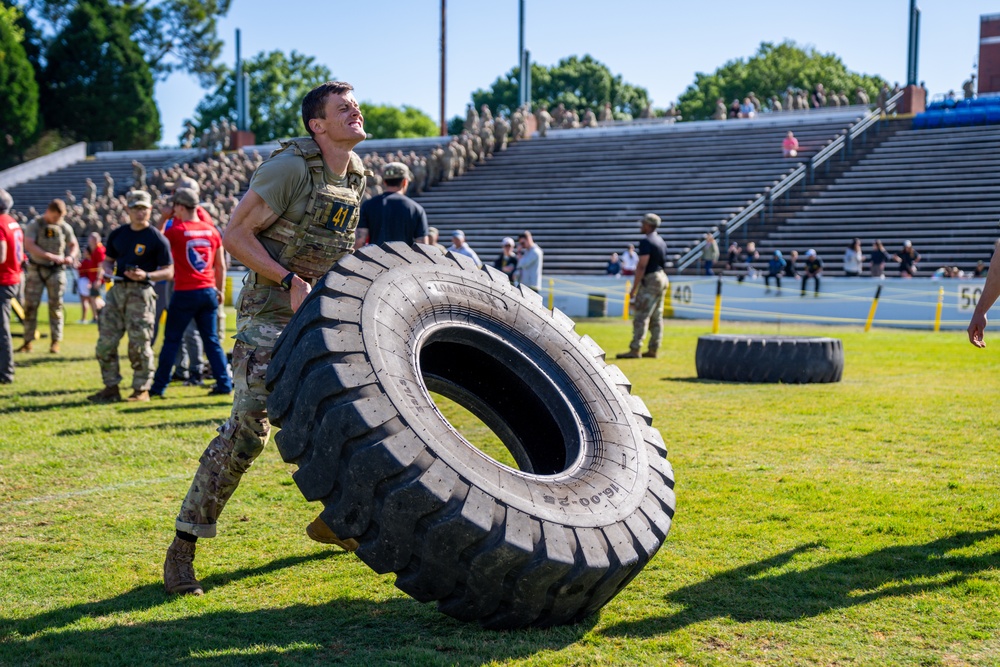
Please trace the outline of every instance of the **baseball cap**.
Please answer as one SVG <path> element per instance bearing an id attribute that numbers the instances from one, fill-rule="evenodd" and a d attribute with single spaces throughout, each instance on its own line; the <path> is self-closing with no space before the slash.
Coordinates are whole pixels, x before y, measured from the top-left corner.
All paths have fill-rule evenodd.
<path id="1" fill-rule="evenodd" d="M 399 162 L 389 162 L 383 168 L 383 178 L 388 179 L 394 179 L 401 178 L 410 179 L 411 177 L 410 171 L 406 164 Z"/>
<path id="2" fill-rule="evenodd" d="M 912 242 L 910 240 L 906 240 L 904 243 L 904 247 L 908 247 L 907 248 L 912 246 Z"/>
<path id="3" fill-rule="evenodd" d="M 651 225 L 654 229 L 659 227 L 661 223 L 661 218 L 657 215 L 653 213 L 646 213 L 640 220 L 641 223 L 647 224 Z"/>
<path id="4" fill-rule="evenodd" d="M 148 192 L 139 190 L 131 190 L 127 196 L 127 204 L 128 208 L 137 208 L 142 207 L 147 208 L 151 208 L 152 206 L 151 198 Z"/>
<path id="5" fill-rule="evenodd" d="M 510 237 L 505 237 L 502 241 L 502 246 L 506 246 L 510 245 L 511 246 L 515 245 L 514 239 Z"/>
<path id="6" fill-rule="evenodd" d="M 805 257 L 813 257 L 817 255 L 816 251 L 813 249 L 809 249 L 806 253 Z"/>
<path id="7" fill-rule="evenodd" d="M 200 184 L 194 179 L 183 175 L 174 182 L 170 182 L 164 183 L 164 187 L 169 190 L 173 190 L 183 188 L 187 188 L 193 190 L 197 193 L 200 193 Z"/>
<path id="8" fill-rule="evenodd" d="M 187 188 L 178 188 L 175 191 L 171 199 L 171 203 L 181 205 L 190 208 L 194 208 L 198 206 L 199 202 L 198 194 L 193 189 Z"/>
<path id="9" fill-rule="evenodd" d="M 453 238 L 459 238 L 464 240 L 465 239 L 465 235 L 463 231 L 461 230 L 456 230 L 452 235 Z"/>

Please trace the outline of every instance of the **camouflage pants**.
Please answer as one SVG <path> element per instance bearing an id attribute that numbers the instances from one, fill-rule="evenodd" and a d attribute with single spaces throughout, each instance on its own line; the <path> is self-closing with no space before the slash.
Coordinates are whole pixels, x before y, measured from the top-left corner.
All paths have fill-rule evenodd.
<path id="1" fill-rule="evenodd" d="M 24 328 L 24 342 L 30 342 L 35 340 L 37 327 L 37 317 L 43 291 L 48 291 L 48 301 L 51 342 L 61 341 L 63 337 L 63 298 L 66 286 L 66 274 L 63 266 L 43 267 L 31 264 L 28 269 L 25 281 L 25 292 L 24 309 L 25 313 Z"/>
<path id="2" fill-rule="evenodd" d="M 640 350 L 648 326 L 650 333 L 648 349 L 652 351 L 658 350 L 662 337 L 662 318 L 664 297 L 669 284 L 666 274 L 662 270 L 657 272 L 645 275 L 639 288 L 634 302 L 633 319 L 633 338 L 630 346 L 631 350 L 636 351 Z"/>
<path id="3" fill-rule="evenodd" d="M 278 336 L 291 316 L 288 293 L 277 287 L 243 287 L 237 305 L 237 339 L 233 352 L 234 402 L 230 417 L 218 430 L 219 434 L 210 443 L 200 459 L 200 464 L 176 520 L 176 529 L 200 537 L 215 537 L 218 518 L 243 477 L 268 442 L 270 430 L 266 407 L 268 392 L 265 385 L 266 372 Z"/>
<path id="4" fill-rule="evenodd" d="M 133 389 L 138 391 L 149 390 L 156 367 L 152 344 L 156 296 L 152 287 L 136 283 L 119 282 L 114 285 L 107 295 L 106 304 L 98 316 L 99 332 L 96 353 L 105 386 L 115 386 L 121 383 L 118 351 L 119 343 L 124 334 L 128 334 L 128 355 L 133 372 Z"/>

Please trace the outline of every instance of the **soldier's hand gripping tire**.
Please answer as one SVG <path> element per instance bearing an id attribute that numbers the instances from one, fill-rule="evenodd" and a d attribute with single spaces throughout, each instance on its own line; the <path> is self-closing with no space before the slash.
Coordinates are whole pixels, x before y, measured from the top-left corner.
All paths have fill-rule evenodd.
<path id="1" fill-rule="evenodd" d="M 543 307 L 539 294 L 511 286 L 506 275 L 489 267 L 479 270 L 468 258 L 422 245 L 387 244 L 344 257 L 317 285 L 280 337 L 268 370 L 270 419 L 282 428 L 275 439 L 283 460 L 299 465 L 293 477 L 306 498 L 324 503 L 322 518 L 340 537 L 358 540 L 357 555 L 378 573 L 396 572 L 396 586 L 421 602 L 436 601 L 444 614 L 493 628 L 548 626 L 578 621 L 602 607 L 648 564 L 666 537 L 674 511 L 673 477 L 663 441 L 641 399 L 630 395 L 630 384 L 591 338 L 575 334 L 569 317 Z M 436 391 L 467 408 L 493 430 L 515 458 L 519 471 L 498 463 L 466 441 L 436 408 L 428 391 Z"/>

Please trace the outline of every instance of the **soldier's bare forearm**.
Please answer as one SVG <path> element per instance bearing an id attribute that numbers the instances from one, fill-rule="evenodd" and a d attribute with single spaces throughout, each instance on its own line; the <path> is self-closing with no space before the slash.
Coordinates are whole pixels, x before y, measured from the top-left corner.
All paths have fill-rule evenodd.
<path id="1" fill-rule="evenodd" d="M 223 234 L 223 245 L 226 251 L 254 272 L 275 282 L 279 282 L 288 274 L 287 270 L 271 257 L 256 235 L 265 230 L 278 219 L 278 215 L 272 211 L 265 201 L 254 190 L 249 190 L 234 210 L 232 217 Z"/>

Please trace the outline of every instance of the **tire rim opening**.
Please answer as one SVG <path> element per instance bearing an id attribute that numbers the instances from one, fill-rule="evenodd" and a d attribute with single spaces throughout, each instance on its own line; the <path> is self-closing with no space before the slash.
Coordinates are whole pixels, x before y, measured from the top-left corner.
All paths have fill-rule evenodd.
<path id="1" fill-rule="evenodd" d="M 532 475 L 555 475 L 566 471 L 578 457 L 581 447 L 580 429 L 572 409 L 549 375 L 558 369 L 553 362 L 539 353 L 539 359 L 535 359 L 496 336 L 473 327 L 445 327 L 431 332 L 418 350 L 418 372 L 429 395 L 433 392 L 456 404 L 435 404 L 450 426 L 473 448 L 498 463 Z M 497 440 L 510 455 L 497 457 Z M 459 429 L 450 419 L 455 419 L 473 428 Z"/>

